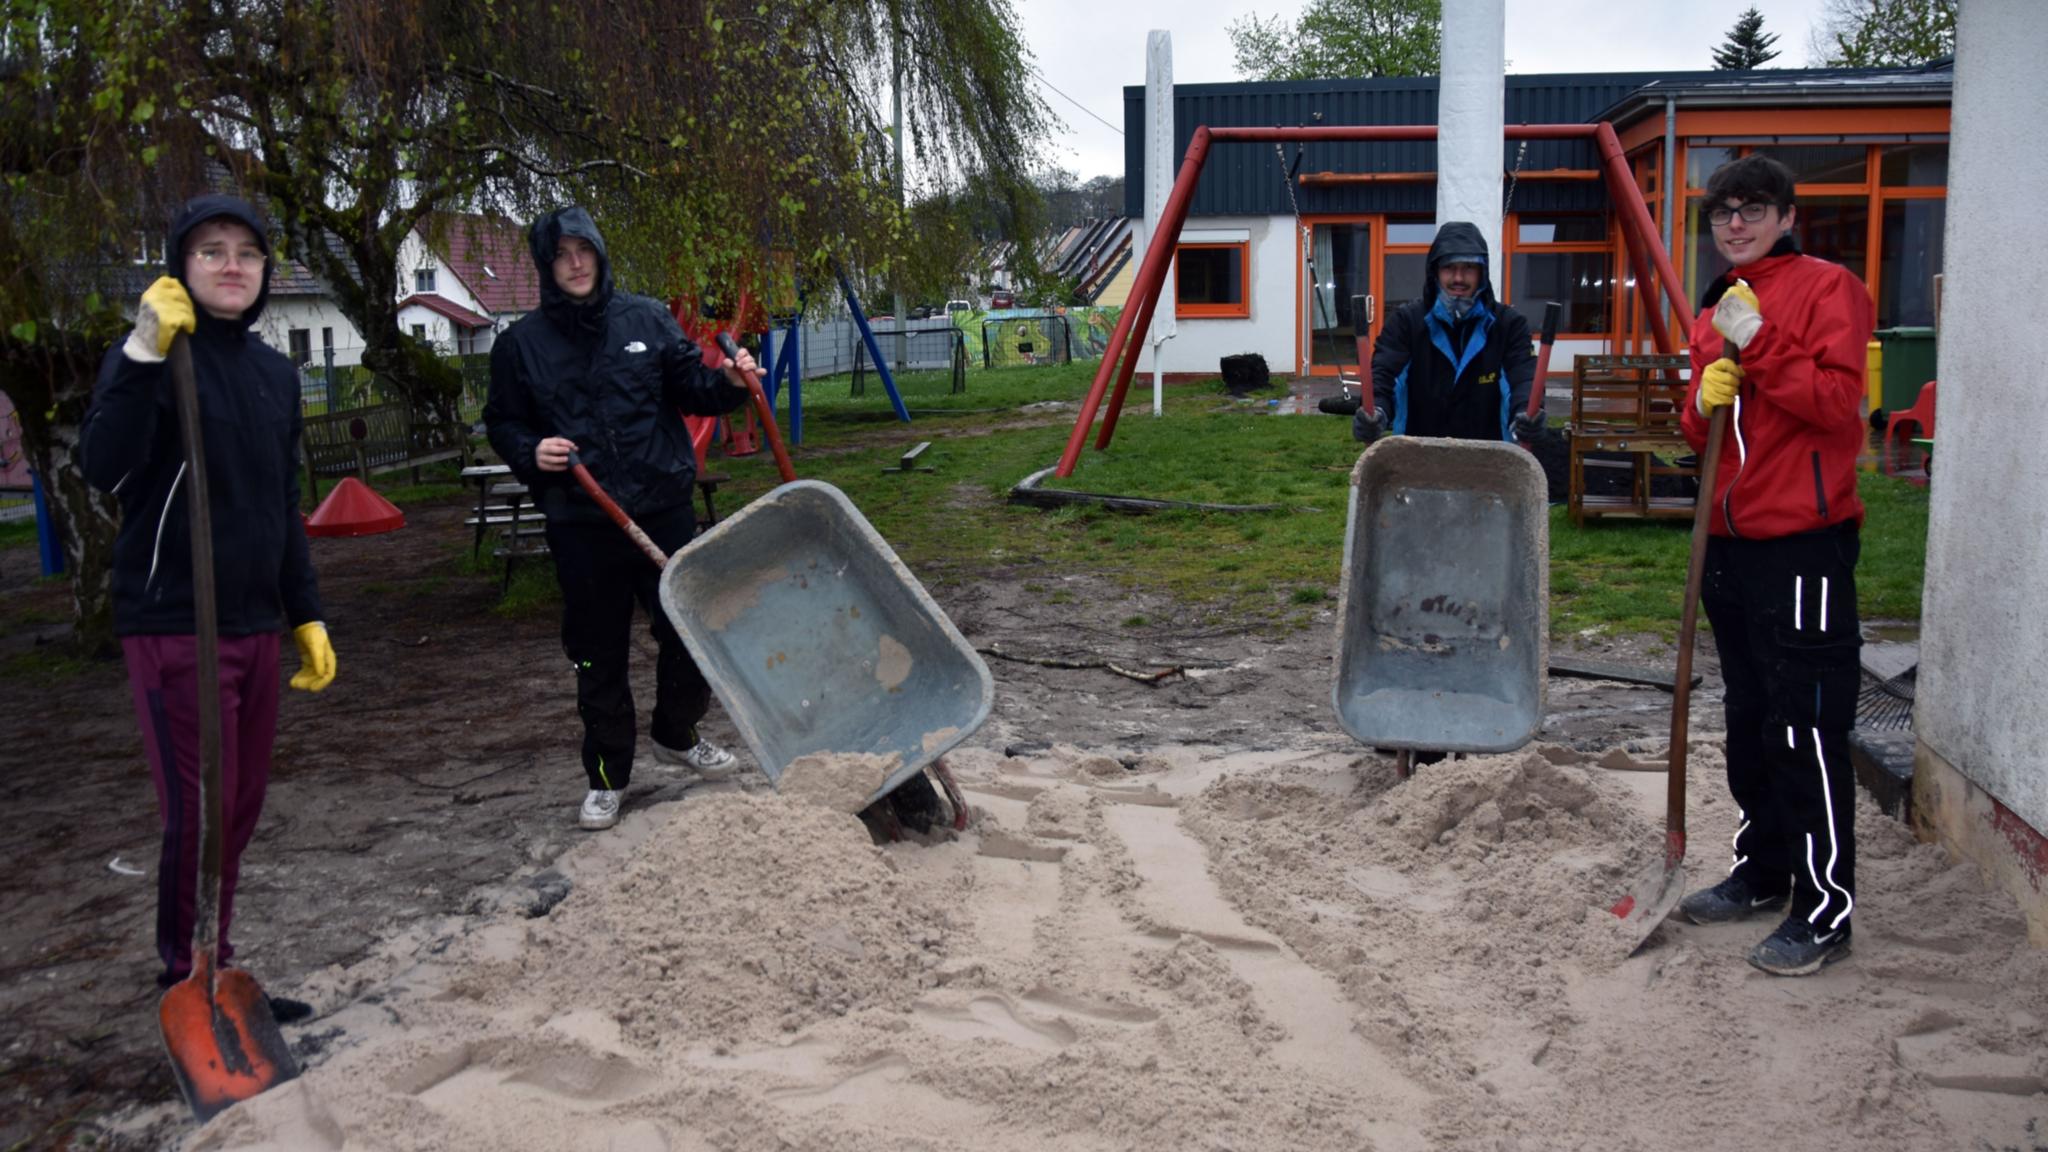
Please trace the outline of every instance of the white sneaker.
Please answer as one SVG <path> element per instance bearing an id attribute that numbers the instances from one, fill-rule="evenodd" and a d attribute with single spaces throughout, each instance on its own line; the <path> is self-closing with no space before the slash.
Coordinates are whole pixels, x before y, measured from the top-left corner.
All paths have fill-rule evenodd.
<path id="1" fill-rule="evenodd" d="M 580 827 L 587 830 L 603 830 L 613 827 L 618 819 L 623 795 L 618 790 L 589 790 L 581 808 L 578 821 Z"/>
<path id="2" fill-rule="evenodd" d="M 737 757 L 707 740 L 701 739 L 687 750 L 672 749 L 653 741 L 655 760 L 660 763 L 688 768 L 707 780 L 720 780 L 731 776 L 737 768 Z"/>

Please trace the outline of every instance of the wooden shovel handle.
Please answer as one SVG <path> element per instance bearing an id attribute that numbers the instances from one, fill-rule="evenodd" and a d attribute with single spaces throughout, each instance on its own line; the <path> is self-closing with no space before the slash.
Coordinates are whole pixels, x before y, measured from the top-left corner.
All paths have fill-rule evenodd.
<path id="1" fill-rule="evenodd" d="M 168 358 L 185 457 L 183 487 L 189 524 L 197 666 L 197 706 L 203 838 L 194 952 L 211 958 L 218 940 L 224 824 L 218 642 L 219 633 L 208 479 L 199 403 L 188 337 L 182 332 L 175 335 Z"/>
<path id="2" fill-rule="evenodd" d="M 1707 545 L 1718 474 L 1720 451 L 1730 405 L 1715 408 L 1710 418 L 1705 446 L 1702 454 L 1679 636 L 1668 757 L 1667 804 L 1667 867 L 1683 859 L 1685 848 L 1685 779 L 1688 754 L 1689 708 L 1694 644 Z M 1731 344 L 1724 346 L 1724 356 L 1739 361 L 1739 350 Z"/>

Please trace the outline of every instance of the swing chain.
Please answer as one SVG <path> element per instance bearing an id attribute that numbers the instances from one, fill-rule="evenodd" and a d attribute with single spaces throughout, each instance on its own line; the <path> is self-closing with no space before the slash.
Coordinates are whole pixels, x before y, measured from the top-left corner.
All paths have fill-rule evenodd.
<path id="1" fill-rule="evenodd" d="M 1522 166 L 1529 141 L 1525 138 L 1518 142 L 1518 147 L 1514 166 L 1510 174 L 1510 179 L 1503 209 L 1503 224 L 1505 224 L 1512 211 L 1512 205 L 1518 180 L 1519 172 Z"/>

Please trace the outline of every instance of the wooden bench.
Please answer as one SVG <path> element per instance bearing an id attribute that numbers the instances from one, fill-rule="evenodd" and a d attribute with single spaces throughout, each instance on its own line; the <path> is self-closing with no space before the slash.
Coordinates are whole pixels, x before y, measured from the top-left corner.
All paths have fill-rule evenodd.
<path id="1" fill-rule="evenodd" d="M 1698 467 L 1670 462 L 1693 454 L 1679 424 L 1688 389 L 1688 356 L 1681 355 L 1577 356 L 1572 380 L 1569 512 L 1576 526 L 1595 517 L 1688 518 L 1693 514 L 1695 495 L 1671 495 L 1673 487 L 1696 494 Z M 1625 495 L 1597 495 L 1588 492 L 1587 469 L 1618 468 L 1629 470 Z"/>
<path id="2" fill-rule="evenodd" d="M 410 468 L 414 484 L 419 482 L 419 468 L 427 464 L 470 457 L 466 441 L 452 446 L 438 441 L 432 428 L 416 424 L 411 407 L 403 403 L 389 403 L 304 418 L 302 446 L 313 501 L 320 499 L 319 477 L 353 475 L 366 483 L 371 475 Z"/>

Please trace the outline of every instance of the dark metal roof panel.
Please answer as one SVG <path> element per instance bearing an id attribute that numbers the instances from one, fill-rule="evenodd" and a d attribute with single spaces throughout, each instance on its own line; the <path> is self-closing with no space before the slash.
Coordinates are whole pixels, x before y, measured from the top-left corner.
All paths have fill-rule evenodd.
<path id="1" fill-rule="evenodd" d="M 1290 202 L 1287 172 L 1418 172 L 1435 170 L 1436 148 L 1433 142 L 1285 144 L 1277 157 L 1272 144 L 1212 144 L 1189 216 L 1288 214 L 1298 208 L 1305 213 L 1434 212 L 1436 192 L 1430 183 L 1397 183 L 1314 188 L 1294 186 L 1295 200 Z M 1175 85 L 1175 166 L 1177 171 L 1196 126 L 1251 126 L 1435 124 L 1437 117 L 1438 77 Z M 1504 114 L 1509 124 L 1590 123 L 1650 85 L 1689 87 L 1728 84 L 1739 75 L 1725 72 L 1513 75 L 1506 77 Z M 1545 170 L 1598 168 L 1600 159 L 1591 141 L 1504 141 L 1503 169 Z M 1144 86 L 1125 87 L 1126 214 L 1142 218 L 1144 185 Z M 1598 182 L 1545 182 L 1520 184 L 1515 207 L 1558 210 L 1603 207 L 1607 200 Z M 1845 80 L 1840 70 L 1774 70 L 1766 74 L 1771 84 Z M 1889 73 L 1873 73 L 1864 80 L 1885 79 Z"/>

